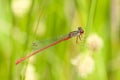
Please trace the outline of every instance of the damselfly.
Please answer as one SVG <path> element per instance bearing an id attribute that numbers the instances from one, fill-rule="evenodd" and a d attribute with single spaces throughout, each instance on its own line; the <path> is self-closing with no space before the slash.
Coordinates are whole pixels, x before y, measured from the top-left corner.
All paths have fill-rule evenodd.
<path id="1" fill-rule="evenodd" d="M 63 38 L 61 38 L 61 39 L 50 44 L 49 45 L 35 51 L 28 55 L 24 57 L 19 59 L 19 60 L 16 61 L 16 64 L 18 64 L 23 61 L 27 59 L 28 58 L 29 58 L 34 55 L 40 52 L 45 50 L 46 49 L 51 47 L 61 42 L 71 39 L 71 38 L 76 36 L 76 42 L 77 44 L 79 38 L 81 41 L 81 37 L 84 32 L 85 31 L 81 28 L 83 27 L 78 27 L 78 29 L 79 30 L 73 31 L 68 34 Z"/>

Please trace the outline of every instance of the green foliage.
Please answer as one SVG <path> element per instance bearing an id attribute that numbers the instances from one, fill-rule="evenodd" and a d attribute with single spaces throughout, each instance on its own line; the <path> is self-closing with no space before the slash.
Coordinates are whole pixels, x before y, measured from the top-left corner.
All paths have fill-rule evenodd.
<path id="1" fill-rule="evenodd" d="M 2 80 L 110 80 L 119 80 L 120 70 L 119 66 L 120 66 L 119 62 L 120 54 L 120 36 L 119 38 L 120 30 L 120 15 L 115 14 L 120 12 L 118 8 L 120 5 L 120 3 L 115 3 L 116 0 L 60 0 L 0 0 L 0 76 Z M 92 52 L 94 53 L 93 57 L 95 62 L 95 67 L 93 72 L 85 78 L 83 78 L 79 75 L 77 71 L 70 61 L 79 54 L 89 51 L 86 43 L 88 36 L 95 33 L 99 35 L 103 41 L 103 47 L 100 51 Z M 29 54 L 34 51 L 32 48 L 32 43 L 37 40 L 38 41 L 45 40 L 48 44 L 52 43 L 50 41 L 45 39 L 53 38 L 57 36 L 65 35 L 72 31 L 77 30 L 77 26 L 81 26 L 85 31 L 83 42 L 81 39 L 77 45 L 74 38 L 56 45 L 44 51 L 43 51 L 29 59 L 28 59 L 17 65 L 15 63 L 18 59 Z M 41 43 L 43 44 L 39 44 L 41 49 L 43 47 L 47 44 Z"/>

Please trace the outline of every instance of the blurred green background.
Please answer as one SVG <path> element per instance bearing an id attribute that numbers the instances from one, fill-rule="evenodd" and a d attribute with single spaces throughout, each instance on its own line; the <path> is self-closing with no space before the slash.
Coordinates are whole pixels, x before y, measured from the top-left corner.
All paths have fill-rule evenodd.
<path id="1" fill-rule="evenodd" d="M 0 76 L 1 80 L 120 80 L 120 0 L 0 0 Z M 103 48 L 99 51 L 95 52 L 98 54 L 94 54 L 95 67 L 91 74 L 84 78 L 80 76 L 75 68 L 71 63 L 72 59 L 79 54 L 87 51 L 86 39 L 91 33 L 95 33 L 99 35 L 104 43 L 103 44 Z M 75 38 L 61 43 L 42 52 L 36 55 L 30 59 L 23 62 L 18 65 L 15 64 L 16 60 L 26 55 L 31 53 L 33 51 L 32 46 L 33 41 L 37 40 L 40 41 L 45 39 L 47 43 L 51 43 L 47 39 L 51 39 L 57 36 L 67 34 L 72 31 L 77 30 L 77 26 L 81 26 L 85 31 L 85 37 L 83 41 L 79 41 L 79 44 L 76 45 Z M 44 47 L 44 44 L 40 44 L 40 47 Z"/>

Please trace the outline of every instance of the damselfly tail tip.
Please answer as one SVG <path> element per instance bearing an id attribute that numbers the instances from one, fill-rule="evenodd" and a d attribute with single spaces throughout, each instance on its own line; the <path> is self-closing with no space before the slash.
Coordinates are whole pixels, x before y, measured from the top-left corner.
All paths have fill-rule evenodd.
<path id="1" fill-rule="evenodd" d="M 17 65 L 22 61 L 18 60 L 16 61 L 16 65 Z"/>

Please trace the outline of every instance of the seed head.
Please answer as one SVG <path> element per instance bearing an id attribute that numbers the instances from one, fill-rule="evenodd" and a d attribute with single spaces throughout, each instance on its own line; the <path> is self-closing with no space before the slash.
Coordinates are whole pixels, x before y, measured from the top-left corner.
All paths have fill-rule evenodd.
<path id="1" fill-rule="evenodd" d="M 90 35 L 87 39 L 87 45 L 90 50 L 95 51 L 96 51 L 102 48 L 103 44 L 103 39 L 102 41 L 101 37 L 96 34 L 94 34 Z"/>
<path id="2" fill-rule="evenodd" d="M 72 63 L 76 68 L 77 70 L 79 75 L 84 78 L 88 76 L 88 74 L 92 73 L 92 72 L 94 68 L 94 62 L 93 58 L 89 55 L 79 55 L 74 59 L 73 58 Z"/>

